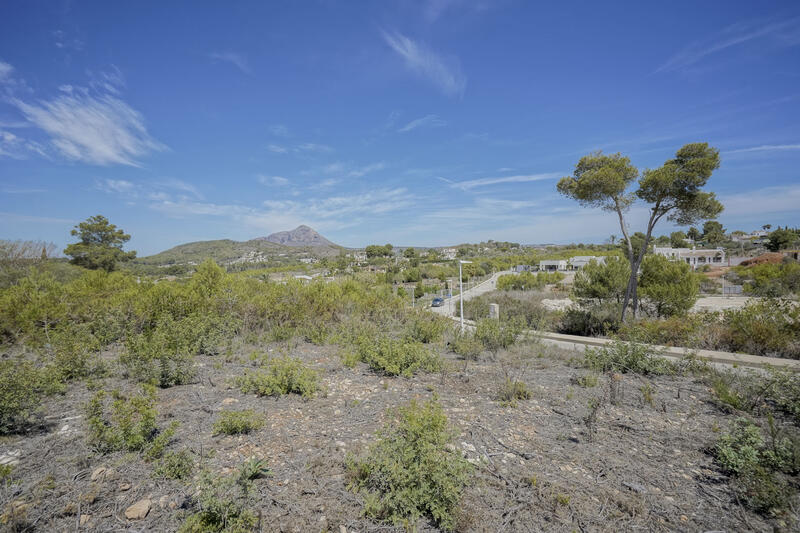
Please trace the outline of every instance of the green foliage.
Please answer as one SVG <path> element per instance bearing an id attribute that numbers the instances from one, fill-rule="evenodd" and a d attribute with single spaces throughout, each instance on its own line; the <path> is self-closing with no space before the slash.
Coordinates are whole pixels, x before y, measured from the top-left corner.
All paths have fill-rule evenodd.
<path id="1" fill-rule="evenodd" d="M 380 336 L 361 340 L 356 347 L 356 352 L 359 360 L 369 365 L 371 369 L 386 375 L 392 376 L 401 375 L 409 378 L 418 371 L 434 372 L 441 368 L 441 358 L 420 342 L 406 339 L 395 339 L 385 336 Z"/>
<path id="2" fill-rule="evenodd" d="M 496 355 L 500 349 L 507 349 L 517 341 L 525 326 L 523 321 L 516 318 L 505 321 L 487 318 L 479 320 L 476 324 L 475 333 L 475 338 L 482 343 L 485 349 Z"/>
<path id="3" fill-rule="evenodd" d="M 50 369 L 39 369 L 30 362 L 22 359 L 1 359 L 0 364 L 0 434 L 6 434 L 24 430 L 29 423 L 31 418 L 37 411 L 44 396 L 60 390 L 59 375 Z"/>
<path id="4" fill-rule="evenodd" d="M 526 326 L 535 329 L 546 329 L 547 324 L 550 319 L 550 315 L 545 307 L 541 303 L 541 294 L 530 292 L 498 292 L 488 293 L 464 302 L 464 317 L 474 320 L 488 317 L 490 303 L 498 303 L 500 310 L 500 317 L 501 321 L 522 320 Z"/>
<path id="5" fill-rule="evenodd" d="M 760 355 L 769 355 L 781 357 L 800 358 L 800 308 L 787 300 L 758 300 L 750 302 L 742 308 L 726 310 L 723 314 L 723 323 L 726 328 L 725 342 L 731 351 L 740 351 Z"/>
<path id="6" fill-rule="evenodd" d="M 120 450 L 133 451 L 147 451 L 150 458 L 154 458 L 160 455 L 177 427 L 173 426 L 164 432 L 167 436 L 158 435 L 156 424 L 157 411 L 155 406 L 156 402 L 156 389 L 151 385 L 143 384 L 138 394 L 126 396 L 116 390 L 111 393 L 111 405 L 108 405 L 106 392 L 101 390 L 96 393 L 87 406 L 87 419 L 89 427 L 89 441 L 95 449 L 104 453 Z"/>
<path id="7" fill-rule="evenodd" d="M 790 248 L 800 243 L 800 230 L 785 228 L 779 228 L 768 235 L 768 240 L 764 247 L 773 252 L 777 252 L 781 250 Z"/>
<path id="8" fill-rule="evenodd" d="M 645 258 L 642 265 L 642 271 L 639 283 L 640 291 L 658 316 L 673 316 L 686 314 L 696 302 L 699 291 L 699 281 L 697 276 L 691 272 L 689 265 L 683 262 L 671 261 L 662 255 L 652 255 Z"/>
<path id="9" fill-rule="evenodd" d="M 50 346 L 55 366 L 65 380 L 89 377 L 102 371 L 102 365 L 99 359 L 98 354 L 102 346 L 100 341 L 93 335 L 89 326 L 85 324 L 66 324 L 52 332 L 50 336 L 51 340 Z"/>
<path id="10" fill-rule="evenodd" d="M 154 475 L 161 478 L 181 480 L 189 478 L 194 470 L 194 460 L 189 450 L 184 449 L 179 451 L 166 453 L 162 459 L 157 463 L 154 469 Z"/>
<path id="11" fill-rule="evenodd" d="M 570 307 L 563 315 L 556 325 L 557 331 L 561 333 L 583 336 L 596 336 L 607 335 L 616 331 L 620 326 L 619 305 L 612 303 L 589 305 L 582 308 Z"/>
<path id="12" fill-rule="evenodd" d="M 128 261 L 136 257 L 136 251 L 124 252 L 122 248 L 123 244 L 130 240 L 130 236 L 110 222 L 103 215 L 90 216 L 86 221 L 80 223 L 71 231 L 71 235 L 79 237 L 79 242 L 68 245 L 64 253 L 72 258 L 71 263 L 90 269 L 102 269 L 108 272 L 115 270 L 118 263 Z"/>
<path id="13" fill-rule="evenodd" d="M 709 220 L 704 223 L 703 228 L 703 235 L 702 237 L 705 242 L 711 245 L 717 245 L 721 243 L 726 239 L 725 230 L 721 223 L 713 220 Z"/>
<path id="14" fill-rule="evenodd" d="M 245 393 L 254 393 L 260 396 L 275 396 L 287 394 L 297 394 L 306 399 L 312 398 L 319 389 L 317 372 L 305 366 L 301 360 L 294 358 L 282 357 L 269 359 L 261 368 L 254 371 L 249 371 L 235 380 L 237 386 Z"/>
<path id="15" fill-rule="evenodd" d="M 647 374 L 672 374 L 675 370 L 675 365 L 666 359 L 651 353 L 651 348 L 643 344 L 616 340 L 605 346 L 594 349 L 588 347 L 584 353 L 583 365 L 597 372 L 606 372 L 610 371 L 624 373 Z"/>
<path id="16" fill-rule="evenodd" d="M 410 315 L 407 319 L 405 331 L 405 336 L 408 340 L 421 342 L 427 344 L 436 342 L 441 340 L 444 333 L 450 325 L 450 321 L 444 317 L 423 311 L 416 311 Z"/>
<path id="17" fill-rule="evenodd" d="M 530 399 L 532 395 L 525 383 L 517 380 L 512 380 L 507 378 L 502 384 L 498 392 L 497 399 L 504 405 L 511 407 L 516 407 L 518 400 L 526 400 Z"/>
<path id="18" fill-rule="evenodd" d="M 258 517 L 251 508 L 255 503 L 253 496 L 252 463 L 244 465 L 236 475 L 221 477 L 215 473 L 204 470 L 201 474 L 194 493 L 196 511 L 188 516 L 179 529 L 179 533 L 252 533 L 258 522 Z M 248 470 L 247 475 L 243 475 L 244 469 Z"/>
<path id="19" fill-rule="evenodd" d="M 739 266 L 734 269 L 738 278 L 743 281 L 744 291 L 757 296 L 768 297 L 782 297 L 800 293 L 800 263 L 792 261 L 779 264 L 764 263 L 745 267 Z"/>
<path id="20" fill-rule="evenodd" d="M 594 301 L 598 303 L 611 302 L 621 303 L 630 275 L 630 264 L 625 258 L 613 256 L 605 257 L 605 263 L 599 263 L 595 260 L 591 261 L 579 271 L 575 275 L 572 291 L 573 297 L 585 305 Z"/>
<path id="21" fill-rule="evenodd" d="M 466 360 L 477 360 L 484 349 L 483 343 L 475 336 L 474 332 L 467 331 L 463 332 L 456 328 L 449 345 L 452 351 Z"/>
<path id="22" fill-rule="evenodd" d="M 800 468 L 800 439 L 781 436 L 775 428 L 773 418 L 769 419 L 770 430 L 769 441 L 765 440 L 760 429 L 750 421 L 740 418 L 733 422 L 730 431 L 720 436 L 714 448 L 715 460 L 724 471 L 735 478 L 735 490 L 750 509 L 763 513 L 779 511 L 787 505 L 791 495 L 795 490 L 781 478 L 781 473 L 797 473 Z"/>
<path id="23" fill-rule="evenodd" d="M 687 236 L 684 232 L 680 231 L 676 231 L 671 233 L 669 237 L 669 245 L 674 248 L 687 248 L 689 243 L 685 240 Z"/>
<path id="24" fill-rule="evenodd" d="M 217 420 L 214 424 L 214 434 L 234 435 L 239 434 L 248 434 L 263 427 L 264 423 L 263 416 L 250 409 L 238 411 L 224 411 L 220 413 Z"/>
<path id="25" fill-rule="evenodd" d="M 419 517 L 429 516 L 440 529 L 453 530 L 457 506 L 463 489 L 469 478 L 472 468 L 459 454 L 447 448 L 454 436 L 447 424 L 447 418 L 436 399 L 422 403 L 412 400 L 410 404 L 397 409 L 393 420 L 379 433 L 377 442 L 371 446 L 367 455 L 359 459 L 348 457 L 348 467 L 351 477 L 350 487 L 365 494 L 365 514 L 376 519 L 413 529 Z"/>

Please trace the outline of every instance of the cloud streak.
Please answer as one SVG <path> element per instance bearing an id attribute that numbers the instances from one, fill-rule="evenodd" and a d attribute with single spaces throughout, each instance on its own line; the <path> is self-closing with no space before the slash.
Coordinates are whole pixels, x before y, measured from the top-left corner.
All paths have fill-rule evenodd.
<path id="1" fill-rule="evenodd" d="M 216 62 L 221 61 L 232 64 L 245 74 L 251 75 L 252 71 L 246 58 L 242 55 L 231 52 L 214 52 L 209 55 L 210 58 Z"/>
<path id="2" fill-rule="evenodd" d="M 429 114 L 429 115 L 413 120 L 401 128 L 397 130 L 400 133 L 406 133 L 422 127 L 443 127 L 448 123 L 435 114 Z"/>
<path id="3" fill-rule="evenodd" d="M 462 96 L 466 87 L 466 78 L 462 73 L 457 61 L 453 59 L 447 60 L 434 52 L 421 43 L 413 40 L 398 32 L 390 33 L 385 31 L 382 33 L 385 41 L 394 51 L 404 59 L 407 68 L 419 75 L 426 78 L 439 88 L 442 93 L 448 96 Z"/>
<path id="4" fill-rule="evenodd" d="M 749 42 L 764 39 L 772 39 L 781 47 L 794 46 L 800 44 L 800 17 L 795 17 L 787 20 L 755 21 L 741 22 L 727 27 L 707 39 L 692 43 L 681 51 L 671 57 L 655 71 L 655 73 L 668 72 L 682 70 L 693 65 L 710 56 Z"/>
<path id="5" fill-rule="evenodd" d="M 800 150 L 800 144 L 786 144 L 782 145 L 764 145 L 746 148 L 725 151 L 724 153 L 728 154 L 745 153 L 755 152 L 774 151 L 787 151 Z"/>
<path id="6" fill-rule="evenodd" d="M 139 166 L 138 159 L 152 152 L 164 150 L 165 146 L 151 137 L 147 131 L 142 115 L 116 96 L 107 95 L 94 96 L 85 91 L 61 96 L 49 101 L 29 103 L 16 99 L 11 101 L 25 116 L 28 121 L 48 134 L 54 147 L 60 154 L 69 159 L 97 165 L 111 165 L 116 164 Z"/>
<path id="7" fill-rule="evenodd" d="M 515 183 L 523 183 L 554 179 L 562 175 L 558 173 L 539 173 L 541 174 L 520 175 L 482 178 L 457 182 L 441 178 L 440 179 L 450 184 L 451 187 L 467 191 L 475 188 L 500 184 Z"/>

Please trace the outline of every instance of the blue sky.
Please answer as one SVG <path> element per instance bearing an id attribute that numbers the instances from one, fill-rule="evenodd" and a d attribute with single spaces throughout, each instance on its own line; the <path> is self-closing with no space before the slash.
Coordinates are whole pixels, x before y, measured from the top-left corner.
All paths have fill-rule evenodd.
<path id="1" fill-rule="evenodd" d="M 708 183 L 727 206 L 720 220 L 731 230 L 800 222 L 800 3 L 788 2 L 560 2 L 438 0 L 389 2 L 38 2 L 10 0 L 0 4 L 0 237 L 69 243 L 71 226 L 91 215 L 102 213 L 133 236 L 129 246 L 144 256 L 187 241 L 223 238 L 245 240 L 306 223 L 341 245 L 358 247 L 375 242 L 426 246 L 493 239 L 532 243 L 601 242 L 620 232 L 613 215 L 581 208 L 556 194 L 555 184 L 585 154 L 595 150 L 626 153 L 640 169 L 658 166 L 686 142 L 706 141 L 722 150 L 722 166 Z M 634 206 L 629 219 L 633 231 L 643 228 L 643 206 Z"/>

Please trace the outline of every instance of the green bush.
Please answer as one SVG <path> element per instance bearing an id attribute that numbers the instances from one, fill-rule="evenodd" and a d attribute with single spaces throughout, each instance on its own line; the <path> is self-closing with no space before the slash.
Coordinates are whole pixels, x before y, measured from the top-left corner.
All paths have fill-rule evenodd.
<path id="1" fill-rule="evenodd" d="M 312 398 L 319 388 L 317 372 L 307 367 L 298 359 L 287 357 L 268 359 L 263 368 L 252 371 L 248 371 L 242 376 L 238 377 L 235 381 L 238 387 L 245 393 L 254 393 L 260 396 L 275 396 L 287 394 L 297 394 L 307 399 Z"/>
<path id="2" fill-rule="evenodd" d="M 214 425 L 214 433 L 227 435 L 246 434 L 261 428 L 264 424 L 264 417 L 252 410 L 243 410 L 241 411 L 224 411 L 220 413 L 218 418 Z"/>
<path id="3" fill-rule="evenodd" d="M 422 343 L 403 339 L 398 340 L 383 336 L 371 339 L 362 339 L 355 349 L 359 360 L 369 365 L 371 369 L 389 376 L 401 375 L 406 377 L 410 377 L 419 370 L 431 372 L 439 370 L 442 363 L 440 357 L 431 351 Z"/>
<path id="4" fill-rule="evenodd" d="M 608 256 L 603 263 L 599 263 L 595 260 L 591 260 L 588 264 L 575 274 L 572 290 L 572 296 L 584 305 L 610 303 L 621 304 L 630 276 L 630 264 L 626 258 L 613 256 Z"/>
<path id="5" fill-rule="evenodd" d="M 178 340 L 169 336 L 168 328 L 157 328 L 150 332 L 129 337 L 126 343 L 125 349 L 120 356 L 120 362 L 127 367 L 132 377 L 142 382 L 159 384 L 163 388 L 189 383 L 194 376 L 194 358 L 188 351 L 187 347 Z"/>
<path id="6" fill-rule="evenodd" d="M 2 359 L 0 363 L 0 434 L 5 434 L 22 431 L 27 427 L 32 416 L 37 412 L 43 397 L 61 390 L 60 373 L 53 368 L 39 369 L 30 362 L 22 359 Z"/>
<path id="7" fill-rule="evenodd" d="M 154 475 L 161 478 L 182 480 L 190 477 L 194 468 L 194 460 L 191 454 L 192 453 L 185 449 L 175 452 L 167 452 L 164 456 L 156 465 L 154 471 Z"/>
<path id="8" fill-rule="evenodd" d="M 425 343 L 433 343 L 441 340 L 450 323 L 449 319 L 424 311 L 415 311 L 408 319 L 406 324 L 405 335 L 409 340 Z"/>
<path id="9" fill-rule="evenodd" d="M 734 489 L 749 508 L 761 513 L 774 512 L 786 507 L 791 496 L 796 491 L 782 478 L 781 473 L 796 474 L 800 468 L 800 440 L 781 436 L 774 426 L 774 422 L 770 416 L 770 442 L 765 441 L 761 430 L 753 423 L 743 418 L 734 421 L 730 430 L 719 438 L 714 448 L 715 459 L 723 471 L 735 477 Z"/>
<path id="10" fill-rule="evenodd" d="M 89 327 L 84 324 L 68 324 L 52 332 L 50 345 L 55 365 L 64 379 L 69 380 L 86 377 L 101 372 L 103 367 L 99 359 L 98 354 L 102 347 L 101 343 L 91 332 Z"/>
<path id="11" fill-rule="evenodd" d="M 485 349 L 496 355 L 500 349 L 506 349 L 513 345 L 518 339 L 524 328 L 524 323 L 518 319 L 513 319 L 505 321 L 487 318 L 477 321 L 475 329 L 475 338 L 482 343 Z"/>
<path id="12" fill-rule="evenodd" d="M 608 335 L 618 330 L 620 326 L 620 306 L 612 303 L 605 303 L 579 308 L 571 307 L 562 316 L 556 327 L 557 331 L 561 333 L 582 336 L 601 336 Z"/>
<path id="13" fill-rule="evenodd" d="M 639 343 L 622 341 L 617 340 L 608 345 L 597 348 L 586 348 L 583 361 L 584 366 L 597 372 L 608 372 L 633 373 L 646 375 L 651 374 L 657 375 L 674 373 L 676 368 L 674 364 L 666 359 L 653 354 L 650 347 Z"/>
<path id="14" fill-rule="evenodd" d="M 753 354 L 795 358 L 800 358 L 800 308 L 790 301 L 782 300 L 760 300 L 749 302 L 744 308 L 727 310 L 723 314 L 723 322 L 726 328 L 726 343 L 731 351 L 740 351 Z"/>
<path id="15" fill-rule="evenodd" d="M 456 329 L 450 342 L 449 346 L 452 351 L 466 360 L 477 360 L 484 349 L 483 343 L 478 339 L 473 332 L 468 331 L 462 332 L 458 329 Z"/>
<path id="16" fill-rule="evenodd" d="M 659 317 L 682 316 L 688 312 L 697 300 L 699 292 L 699 277 L 692 272 L 688 264 L 681 262 L 672 261 L 661 255 L 649 255 L 643 260 L 639 284 L 639 292 L 642 298 L 643 307 L 647 307 Z"/>
<path id="17" fill-rule="evenodd" d="M 469 478 L 472 467 L 458 453 L 449 449 L 454 433 L 448 428 L 447 418 L 436 399 L 422 403 L 412 400 L 410 404 L 397 409 L 393 420 L 379 433 L 377 442 L 372 445 L 364 458 L 348 457 L 348 470 L 351 477 L 350 488 L 363 492 L 365 499 L 365 514 L 376 519 L 413 529 L 419 517 L 428 516 L 440 529 L 453 530 L 454 517 L 462 491 Z"/>
<path id="18" fill-rule="evenodd" d="M 116 390 L 112 392 L 110 406 L 105 391 L 98 391 L 87 406 L 87 420 L 89 427 L 89 443 L 99 451 L 105 453 L 121 450 L 130 451 L 144 451 L 149 458 L 153 459 L 159 457 L 174 434 L 177 422 L 159 434 L 156 424 L 157 411 L 155 405 L 157 400 L 155 386 L 143 384 L 138 394 L 126 396 Z"/>
<path id="19" fill-rule="evenodd" d="M 194 492 L 194 502 L 195 512 L 189 515 L 178 530 L 181 533 L 248 533 L 253 531 L 258 523 L 258 517 L 251 507 L 255 505 L 253 480 L 264 473 L 261 463 L 257 461 L 245 463 L 236 474 L 221 478 L 218 474 L 207 471 L 201 473 Z M 258 469 L 252 468 L 255 463 Z"/>
<path id="20" fill-rule="evenodd" d="M 531 394 L 526 385 L 520 381 L 515 381 L 507 378 L 500 387 L 497 398 L 502 404 L 512 407 L 516 407 L 518 400 L 526 400 L 531 398 Z"/>
<path id="21" fill-rule="evenodd" d="M 767 263 L 744 267 L 735 267 L 734 270 L 738 278 L 743 281 L 744 292 L 758 296 L 767 297 L 783 297 L 800 293 L 800 263 L 794 262 L 786 262 L 779 264 L 771 264 Z"/>

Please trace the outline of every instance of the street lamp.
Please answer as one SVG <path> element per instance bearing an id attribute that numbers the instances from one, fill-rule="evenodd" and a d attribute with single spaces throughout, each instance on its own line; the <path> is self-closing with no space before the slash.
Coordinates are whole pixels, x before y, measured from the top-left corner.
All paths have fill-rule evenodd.
<path id="1" fill-rule="evenodd" d="M 473 262 L 464 260 L 459 260 L 459 271 L 460 293 L 460 322 L 461 332 L 464 333 L 464 324 L 463 301 L 463 285 L 462 264 L 470 264 Z"/>

